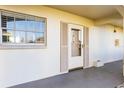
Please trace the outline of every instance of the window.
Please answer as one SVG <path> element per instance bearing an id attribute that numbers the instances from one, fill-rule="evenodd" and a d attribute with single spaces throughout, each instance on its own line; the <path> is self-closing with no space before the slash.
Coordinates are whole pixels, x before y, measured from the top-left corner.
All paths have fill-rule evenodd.
<path id="1" fill-rule="evenodd" d="M 18 48 L 18 45 L 20 49 L 21 45 L 23 45 L 22 48 L 25 46 L 25 49 L 27 45 L 29 49 L 30 45 L 32 49 L 33 46 L 37 47 L 35 46 L 45 46 L 46 44 L 46 18 L 38 17 L 24 14 L 11 12 L 5 11 L 1 11 L 1 31 L 2 31 L 0 35 L 1 35 L 1 45 L 0 43 L 1 47 L 3 45 L 9 45 L 7 46 L 11 45 L 11 47 L 14 46 L 14 47 L 17 46 L 16 48 Z"/>

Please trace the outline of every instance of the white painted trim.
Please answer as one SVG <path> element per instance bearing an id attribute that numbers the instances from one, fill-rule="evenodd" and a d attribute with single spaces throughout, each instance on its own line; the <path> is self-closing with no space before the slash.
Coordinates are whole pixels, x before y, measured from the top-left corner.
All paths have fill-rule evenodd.
<path id="1" fill-rule="evenodd" d="M 105 62 L 103 62 L 104 64 L 109 63 L 110 63 L 123 60 L 124 59 L 117 59 L 115 60 L 109 60 Z"/>

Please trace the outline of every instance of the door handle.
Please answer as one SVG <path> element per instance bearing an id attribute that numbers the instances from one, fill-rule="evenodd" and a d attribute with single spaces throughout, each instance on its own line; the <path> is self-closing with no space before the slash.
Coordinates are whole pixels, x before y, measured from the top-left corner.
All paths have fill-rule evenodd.
<path id="1" fill-rule="evenodd" d="M 82 48 L 85 48 L 85 44 L 82 44 Z"/>

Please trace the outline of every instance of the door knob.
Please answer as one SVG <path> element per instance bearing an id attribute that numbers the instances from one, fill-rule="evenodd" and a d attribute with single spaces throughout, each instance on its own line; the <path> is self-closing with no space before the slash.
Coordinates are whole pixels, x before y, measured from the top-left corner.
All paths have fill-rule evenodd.
<path id="1" fill-rule="evenodd" d="M 85 44 L 82 44 L 82 48 L 86 47 L 85 46 Z"/>

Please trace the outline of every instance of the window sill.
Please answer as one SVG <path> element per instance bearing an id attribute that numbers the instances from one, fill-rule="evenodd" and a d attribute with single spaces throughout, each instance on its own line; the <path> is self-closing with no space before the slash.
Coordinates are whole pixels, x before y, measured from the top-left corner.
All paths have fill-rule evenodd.
<path id="1" fill-rule="evenodd" d="M 0 49 L 45 49 L 46 47 L 46 45 L 42 44 L 0 44 Z"/>

